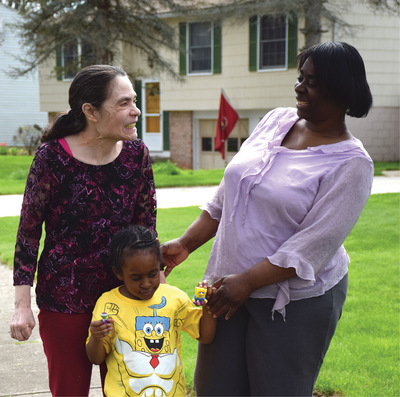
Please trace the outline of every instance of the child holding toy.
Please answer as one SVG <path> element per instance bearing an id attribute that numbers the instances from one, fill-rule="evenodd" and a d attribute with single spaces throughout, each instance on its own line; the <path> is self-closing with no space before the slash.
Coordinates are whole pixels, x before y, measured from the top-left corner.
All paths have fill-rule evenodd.
<path id="1" fill-rule="evenodd" d="M 131 396 L 154 395 L 162 394 L 167 396 L 186 395 L 186 385 L 182 365 L 180 331 L 185 331 L 192 337 L 203 343 L 211 343 L 215 335 L 216 321 L 207 310 L 202 309 L 208 306 L 196 307 L 186 293 L 168 284 L 160 284 L 160 268 L 161 260 L 160 245 L 157 239 L 151 231 L 141 226 L 134 226 L 119 231 L 112 240 L 111 249 L 114 274 L 125 284 L 103 294 L 96 303 L 89 331 L 86 348 L 89 359 L 93 364 L 100 364 L 105 360 L 108 368 L 104 391 L 107 396 L 127 395 Z M 209 286 L 207 294 L 207 299 L 212 292 Z"/>

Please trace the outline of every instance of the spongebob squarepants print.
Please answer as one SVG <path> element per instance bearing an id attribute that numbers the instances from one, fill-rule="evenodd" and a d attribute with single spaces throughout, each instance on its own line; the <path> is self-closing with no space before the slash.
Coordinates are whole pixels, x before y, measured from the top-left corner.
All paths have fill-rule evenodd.
<path id="1" fill-rule="evenodd" d="M 123 368 L 120 368 L 120 372 L 126 372 L 129 376 L 129 387 L 136 395 L 143 396 L 178 396 L 185 395 L 184 388 L 185 381 L 181 382 L 181 377 L 183 377 L 182 368 L 176 346 L 171 352 L 170 318 L 166 317 L 157 316 L 157 311 L 166 305 L 166 298 L 163 296 L 159 304 L 147 306 L 154 311 L 152 316 L 140 316 L 136 317 L 135 326 L 135 346 L 132 348 L 131 344 L 116 337 L 115 347 L 118 352 L 123 358 Z M 127 389 L 127 395 L 133 395 Z"/>

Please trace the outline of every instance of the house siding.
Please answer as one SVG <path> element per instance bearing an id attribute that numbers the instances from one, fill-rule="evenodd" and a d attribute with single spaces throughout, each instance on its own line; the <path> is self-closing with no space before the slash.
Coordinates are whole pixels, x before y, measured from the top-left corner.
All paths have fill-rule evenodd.
<path id="1" fill-rule="evenodd" d="M 242 21 L 226 19 L 221 22 L 221 74 L 194 75 L 186 76 L 183 82 L 172 79 L 164 74 L 153 76 L 147 61 L 135 49 L 125 49 L 123 57 L 124 70 L 141 70 L 142 76 L 134 76 L 139 79 L 150 78 L 159 79 L 161 83 L 161 109 L 170 113 L 170 159 L 185 168 L 197 167 L 199 146 L 199 135 L 195 127 L 199 118 L 217 119 L 221 88 L 224 90 L 241 119 L 248 119 L 250 133 L 259 120 L 270 110 L 277 107 L 295 106 L 294 84 L 297 78 L 296 68 L 276 71 L 249 71 L 249 23 L 248 19 Z M 400 91 L 399 74 L 400 66 L 398 37 L 399 33 L 398 16 L 387 14 L 375 14 L 364 4 L 339 0 L 334 0 L 342 9 L 341 17 L 352 26 L 352 30 L 337 28 L 331 20 L 322 18 L 322 42 L 335 40 L 348 42 L 357 48 L 365 61 L 367 76 L 374 99 L 374 105 L 369 115 L 364 119 L 348 118 L 347 122 L 352 134 L 361 139 L 374 161 L 399 161 L 399 111 Z M 59 82 L 54 78 L 48 78 L 48 72 L 54 67 L 55 59 L 43 69 L 43 79 L 41 73 L 41 98 L 42 110 L 57 112 L 67 109 L 67 98 L 69 82 Z M 174 63 L 176 72 L 179 72 L 179 53 L 160 48 L 160 54 Z M 299 31 L 304 27 L 304 19 L 300 16 L 298 22 L 298 49 L 304 48 L 304 37 Z M 174 27 L 177 40 L 179 37 L 179 23 L 186 21 L 178 18 L 172 18 L 167 21 Z M 153 156 L 158 155 L 149 144 L 149 148 Z"/>
<path id="2" fill-rule="evenodd" d="M 19 39 L 16 32 L 6 25 L 14 22 L 19 18 L 16 10 L 10 8 L 0 3 L 0 121 L 0 143 L 5 143 L 9 146 L 16 146 L 14 139 L 19 127 L 26 125 L 32 125 L 36 124 L 43 127 L 47 124 L 47 113 L 40 111 L 39 90 L 39 80 L 37 71 L 26 76 L 14 79 L 6 73 L 13 67 L 18 66 L 18 62 L 14 58 L 14 56 L 23 56 L 24 52 L 19 43 Z"/>

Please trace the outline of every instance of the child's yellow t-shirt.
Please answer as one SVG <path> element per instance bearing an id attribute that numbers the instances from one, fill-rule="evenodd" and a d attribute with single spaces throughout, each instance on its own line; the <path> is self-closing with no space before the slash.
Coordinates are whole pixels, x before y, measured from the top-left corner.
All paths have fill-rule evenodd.
<path id="1" fill-rule="evenodd" d="M 186 384 L 182 364 L 180 331 L 186 331 L 194 339 L 199 338 L 199 325 L 202 314 L 202 309 L 194 306 L 187 294 L 175 287 L 165 284 L 161 284 L 151 299 L 146 301 L 129 299 L 123 296 L 117 288 L 103 294 L 98 300 L 94 309 L 92 320 L 101 320 L 101 313 L 106 312 L 114 321 L 114 330 L 103 341 L 107 353 L 106 362 L 108 371 L 105 382 L 105 394 L 109 397 L 132 396 L 186 396 Z"/>

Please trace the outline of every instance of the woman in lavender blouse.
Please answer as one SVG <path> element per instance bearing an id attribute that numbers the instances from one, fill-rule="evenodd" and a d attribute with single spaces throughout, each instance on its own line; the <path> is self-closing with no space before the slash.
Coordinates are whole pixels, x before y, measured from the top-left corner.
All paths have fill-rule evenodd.
<path id="1" fill-rule="evenodd" d="M 299 77 L 295 85 L 296 108 L 277 108 L 264 117 L 227 167 L 222 181 L 214 197 L 204 206 L 201 214 L 182 236 L 163 245 L 164 262 L 167 274 L 193 251 L 216 235 L 204 278 L 219 289 L 209 302 L 211 312 L 218 318 L 217 335 L 212 345 L 199 345 L 194 381 L 196 392 L 202 396 L 311 396 L 323 360 L 341 314 L 347 291 L 349 258 L 342 244 L 353 227 L 369 197 L 373 178 L 373 162 L 359 140 L 352 135 L 345 124 L 345 114 L 355 117 L 366 117 L 373 102 L 366 78 L 363 60 L 355 48 L 345 43 L 325 43 L 308 48 L 298 56 Z"/>
<path id="2" fill-rule="evenodd" d="M 86 68 L 79 72 L 71 84 L 69 92 L 70 112 L 59 116 L 42 136 L 42 145 L 37 149 L 27 180 L 16 244 L 14 265 L 15 311 L 10 328 L 12 337 L 20 341 L 28 340 L 35 324 L 30 301 L 30 291 L 37 268 L 36 298 L 39 309 L 39 329 L 48 363 L 49 370 L 50 390 L 54 396 L 84 396 L 89 394 L 92 365 L 86 356 L 85 345 L 93 308 L 98 297 L 121 283 L 112 272 L 109 246 L 112 237 L 119 229 L 135 224 L 146 226 L 155 232 L 156 220 L 156 204 L 154 180 L 148 148 L 137 137 L 136 125 L 140 112 L 136 105 L 136 94 L 125 72 L 118 68 L 106 65 L 95 65 Z M 45 230 L 44 248 L 38 261 L 38 253 L 43 223 Z"/>

